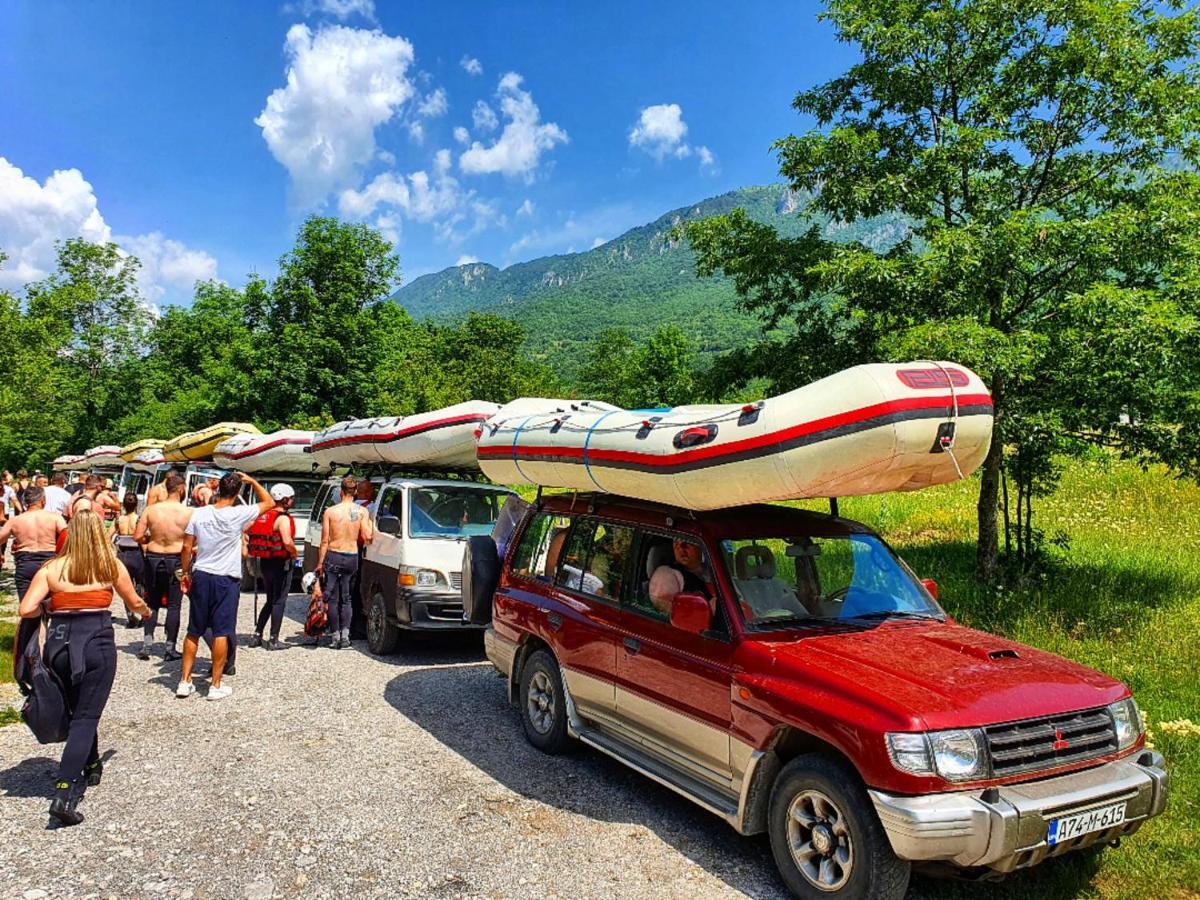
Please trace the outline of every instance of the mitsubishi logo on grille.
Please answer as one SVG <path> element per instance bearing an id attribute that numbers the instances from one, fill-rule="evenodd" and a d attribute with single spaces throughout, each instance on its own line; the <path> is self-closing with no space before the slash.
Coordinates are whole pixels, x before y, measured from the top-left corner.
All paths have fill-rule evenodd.
<path id="1" fill-rule="evenodd" d="M 1056 727 L 1055 732 L 1055 739 L 1052 745 L 1052 749 L 1057 752 L 1066 749 L 1070 746 L 1068 741 L 1063 738 L 1061 729 Z"/>

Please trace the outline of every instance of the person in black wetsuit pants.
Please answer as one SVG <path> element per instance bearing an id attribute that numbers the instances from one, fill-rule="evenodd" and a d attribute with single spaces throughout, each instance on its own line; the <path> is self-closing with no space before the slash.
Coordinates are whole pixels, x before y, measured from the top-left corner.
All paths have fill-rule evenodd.
<path id="1" fill-rule="evenodd" d="M 4 546 L 10 535 L 13 539 L 16 587 L 18 600 L 24 597 L 37 571 L 54 556 L 58 535 L 67 529 L 66 522 L 60 514 L 44 510 L 44 492 L 42 488 L 30 487 L 25 492 L 29 502 L 24 512 L 8 520 L 0 529 L 0 547 Z"/>
<path id="2" fill-rule="evenodd" d="M 181 659 L 177 644 L 180 625 L 182 590 L 177 574 L 181 567 L 181 553 L 185 530 L 194 511 L 183 503 L 186 485 L 182 476 L 172 471 L 163 482 L 164 499 L 146 507 L 136 526 L 134 537 L 145 548 L 145 598 L 151 609 L 151 617 L 143 622 L 143 644 L 140 658 L 149 659 L 160 608 L 166 608 L 165 625 L 166 647 L 163 658 L 167 661 Z"/>
<path id="3" fill-rule="evenodd" d="M 270 495 L 276 502 L 276 507 L 260 515 L 247 530 L 248 555 L 259 560 L 266 593 L 265 603 L 257 618 L 255 632 L 250 641 L 251 647 L 264 646 L 269 650 L 285 650 L 285 645 L 278 640 L 290 587 L 292 567 L 297 555 L 297 550 L 294 542 L 295 524 L 289 512 L 294 502 L 295 490 L 287 483 L 277 483 L 270 488 Z M 264 643 L 263 632 L 269 619 L 271 626 L 270 640 Z"/>
<path id="4" fill-rule="evenodd" d="M 116 652 L 110 609 L 115 591 L 129 611 L 148 616 L 150 611 L 135 591 L 128 571 L 117 558 L 98 514 L 85 508 L 72 516 L 62 553 L 39 570 L 18 608 L 22 619 L 38 619 L 47 605 L 50 617 L 43 653 L 44 662 L 58 677 L 64 687 L 70 722 L 49 814 L 63 825 L 76 825 L 84 819 L 76 808 L 87 784 L 98 785 L 102 772 L 97 735 L 98 723 L 109 696 L 116 671 Z"/>

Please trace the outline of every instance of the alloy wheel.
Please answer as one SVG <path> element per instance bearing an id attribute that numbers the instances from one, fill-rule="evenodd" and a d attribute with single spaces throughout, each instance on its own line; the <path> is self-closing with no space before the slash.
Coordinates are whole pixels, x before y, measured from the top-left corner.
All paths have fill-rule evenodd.
<path id="1" fill-rule="evenodd" d="M 789 804 L 787 816 L 787 837 L 792 859 L 800 873 L 817 889 L 829 892 L 840 890 L 849 879 L 853 865 L 853 844 L 845 815 L 829 797 L 820 791 L 810 789 L 797 794 Z"/>

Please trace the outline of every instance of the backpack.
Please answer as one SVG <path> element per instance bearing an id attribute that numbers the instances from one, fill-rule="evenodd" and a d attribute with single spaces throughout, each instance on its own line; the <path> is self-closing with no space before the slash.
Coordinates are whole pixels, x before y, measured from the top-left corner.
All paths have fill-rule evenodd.
<path id="1" fill-rule="evenodd" d="M 310 600 L 304 626 L 304 635 L 316 638 L 323 634 L 326 629 L 328 622 L 327 613 L 324 598 L 314 595 Z"/>

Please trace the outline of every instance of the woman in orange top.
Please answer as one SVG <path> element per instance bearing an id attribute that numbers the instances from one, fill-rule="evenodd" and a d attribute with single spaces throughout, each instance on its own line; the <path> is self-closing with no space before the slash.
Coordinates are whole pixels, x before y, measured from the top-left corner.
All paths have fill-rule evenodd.
<path id="1" fill-rule="evenodd" d="M 55 795 L 48 812 L 63 825 L 77 825 L 84 817 L 75 810 L 86 785 L 98 785 L 103 771 L 98 751 L 97 726 L 115 678 L 116 654 L 110 609 L 115 591 L 130 612 L 148 616 L 151 612 L 135 591 L 128 571 L 116 557 L 99 515 L 93 509 L 77 509 L 69 523 L 62 552 L 39 569 L 19 607 L 21 618 L 36 618 L 48 612 L 49 620 L 43 654 L 45 665 L 57 674 L 64 688 L 71 721 L 59 769 Z"/>

